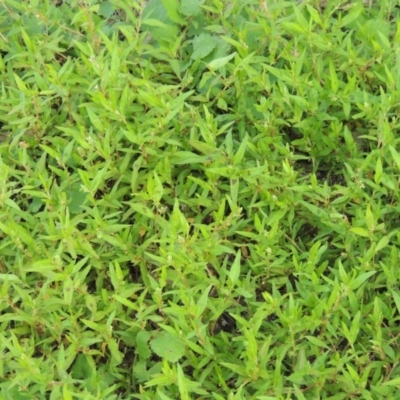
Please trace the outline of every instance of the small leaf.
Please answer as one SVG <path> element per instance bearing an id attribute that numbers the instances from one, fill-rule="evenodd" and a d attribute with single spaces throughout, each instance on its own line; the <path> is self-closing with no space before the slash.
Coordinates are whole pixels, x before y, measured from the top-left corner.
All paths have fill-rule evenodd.
<path id="1" fill-rule="evenodd" d="M 370 237 L 369 231 L 365 229 L 360 227 L 353 227 L 349 230 L 357 235 L 364 237 Z"/>
<path id="2" fill-rule="evenodd" d="M 185 25 L 185 21 L 180 15 L 178 9 L 179 11 L 179 1 L 177 0 L 161 0 L 166 10 L 167 10 L 168 16 L 171 20 L 172 21 L 176 23 L 181 25 Z"/>
<path id="3" fill-rule="evenodd" d="M 397 309 L 400 314 L 400 295 L 396 292 L 393 290 L 391 292 L 397 308 Z"/>
<path id="4" fill-rule="evenodd" d="M 391 380 L 387 381 L 383 383 L 382 382 L 382 386 L 395 386 L 400 388 L 400 377 L 396 377 L 398 378 L 395 378 Z"/>
<path id="5" fill-rule="evenodd" d="M 204 2 L 204 0 L 181 0 L 181 4 L 180 11 L 183 15 L 191 17 L 195 16 L 200 12 L 201 8 L 201 6 Z"/>
<path id="6" fill-rule="evenodd" d="M 231 179 L 230 182 L 231 200 L 235 208 L 236 207 L 237 209 L 237 205 L 239 186 L 239 179 Z"/>
<path id="7" fill-rule="evenodd" d="M 240 275 L 241 263 L 241 252 L 242 251 L 238 250 L 234 261 L 228 275 L 231 282 L 234 286 L 236 284 Z"/>
<path id="8" fill-rule="evenodd" d="M 232 159 L 233 165 L 235 165 L 239 164 L 242 160 L 246 150 L 248 140 L 248 136 L 247 133 L 245 137 L 242 141 L 237 152 Z"/>
<path id="9" fill-rule="evenodd" d="M 307 9 L 310 14 L 311 17 L 314 21 L 315 22 L 321 26 L 323 26 L 323 23 L 320 16 L 318 11 L 310 5 L 306 4 Z"/>
<path id="10" fill-rule="evenodd" d="M 388 245 L 389 241 L 389 236 L 383 236 L 379 241 L 375 249 L 375 252 L 377 252 L 379 251 Z"/>
<path id="11" fill-rule="evenodd" d="M 335 94 L 338 92 L 339 86 L 339 82 L 334 65 L 331 59 L 329 62 L 330 78 L 331 84 L 331 88 L 334 94 Z"/>
<path id="12" fill-rule="evenodd" d="M 368 279 L 377 272 L 375 271 L 371 271 L 363 273 L 351 282 L 350 285 L 351 289 L 355 290 L 359 287 Z"/>
<path id="13" fill-rule="evenodd" d="M 190 228 L 188 223 L 184 215 L 180 210 L 180 208 L 178 199 L 175 199 L 173 211 L 170 219 L 172 227 L 172 232 L 177 233 L 181 233 L 188 234 Z"/>
<path id="14" fill-rule="evenodd" d="M 215 71 L 221 68 L 225 65 L 233 58 L 234 58 L 237 53 L 235 52 L 225 57 L 222 57 L 214 60 L 207 64 L 207 66 L 211 71 Z"/>
<path id="15" fill-rule="evenodd" d="M 97 116 L 93 110 L 89 108 L 86 108 L 87 113 L 91 122 L 95 128 L 99 131 L 104 131 L 104 126 L 101 120 L 98 115 Z"/>
<path id="16" fill-rule="evenodd" d="M 209 285 L 205 290 L 198 301 L 196 305 L 196 316 L 199 317 L 201 316 L 205 309 L 206 309 L 209 297 L 209 293 L 212 287 L 212 285 Z"/>
<path id="17" fill-rule="evenodd" d="M 189 400 L 188 387 L 184 374 L 184 373 L 180 364 L 178 364 L 177 367 L 177 379 L 178 387 L 180 395 L 180 399 L 185 400 Z"/>
<path id="18" fill-rule="evenodd" d="M 381 157 L 379 157 L 376 164 L 375 171 L 374 179 L 375 183 L 379 185 L 381 181 L 383 173 L 383 169 L 382 164 Z"/>
<path id="19" fill-rule="evenodd" d="M 312 336 L 306 336 L 306 337 L 310 342 L 319 347 L 326 348 L 324 349 L 330 350 L 330 347 L 325 343 L 321 340 L 316 337 Z"/>
<path id="20" fill-rule="evenodd" d="M 155 27 L 163 28 L 167 28 L 169 26 L 164 23 L 158 20 L 159 19 L 145 18 L 147 19 L 143 19 L 142 24 L 145 25 Z"/>
<path id="21" fill-rule="evenodd" d="M 109 18 L 114 12 L 116 7 L 107 0 L 108 1 L 105 1 L 100 4 L 98 14 L 106 18 Z"/>
<path id="22" fill-rule="evenodd" d="M 49 146 L 40 144 L 40 147 L 47 153 L 52 157 L 57 160 L 61 159 L 61 154 L 59 153 L 55 150 Z"/>
<path id="23" fill-rule="evenodd" d="M 346 284 L 348 283 L 349 279 L 348 275 L 345 270 L 343 266 L 341 261 L 339 259 L 338 263 L 339 271 L 339 275 L 342 282 Z"/>
<path id="24" fill-rule="evenodd" d="M 355 316 L 352 322 L 350 330 L 350 337 L 347 338 L 349 341 L 352 346 L 355 342 L 357 338 L 360 328 L 360 323 L 361 313 L 362 312 L 358 311 Z"/>
<path id="25" fill-rule="evenodd" d="M 29 95 L 29 91 L 25 85 L 24 81 L 16 74 L 14 72 L 14 78 L 18 87 L 18 88 L 21 92 L 28 93 Z"/>
<path id="26" fill-rule="evenodd" d="M 156 171 L 154 171 L 154 191 L 153 200 L 157 206 L 159 204 L 164 192 L 163 186 L 161 181 Z"/>
<path id="27" fill-rule="evenodd" d="M 169 333 L 165 333 L 160 336 L 150 341 L 150 346 L 154 353 L 170 362 L 176 362 L 184 355 L 185 349 L 184 344 L 181 339 Z"/>
<path id="28" fill-rule="evenodd" d="M 339 23 L 339 27 L 341 28 L 347 25 L 348 25 L 357 19 L 362 12 L 363 11 L 363 7 L 362 4 L 358 4 L 360 5 L 354 7 L 350 13 L 346 14 L 346 15 Z"/>
<path id="29" fill-rule="evenodd" d="M 64 300 L 67 305 L 71 305 L 74 295 L 74 287 L 72 279 L 69 277 L 68 277 L 64 280 L 63 285 L 63 290 Z"/>
<path id="30" fill-rule="evenodd" d="M 203 154 L 208 155 L 216 151 L 215 147 L 212 146 L 203 142 L 196 140 L 191 140 L 188 142 L 190 146 L 194 148 Z"/>
<path id="31" fill-rule="evenodd" d="M 301 204 L 311 211 L 311 213 L 320 218 L 327 215 L 326 214 L 321 208 L 320 208 L 314 205 L 308 203 L 304 201 L 300 201 L 300 205 Z"/>
<path id="32" fill-rule="evenodd" d="M 294 386 L 296 397 L 297 400 L 306 400 L 306 398 L 303 393 L 301 389 L 297 386 L 299 385 L 294 384 Z"/>
<path id="33" fill-rule="evenodd" d="M 107 345 L 111 355 L 111 360 L 114 364 L 115 365 L 120 365 L 123 359 L 122 353 L 119 351 L 118 346 L 118 345 L 115 339 L 109 337 Z"/>
<path id="34" fill-rule="evenodd" d="M 171 164 L 180 165 L 186 164 L 190 164 L 203 163 L 209 161 L 210 157 L 204 156 L 200 156 L 194 153 L 187 151 L 181 151 L 176 153 L 172 156 L 170 160 Z"/>
<path id="35" fill-rule="evenodd" d="M 150 338 L 150 334 L 148 331 L 142 330 L 137 333 L 136 340 L 136 350 L 137 354 L 144 359 L 148 359 L 151 355 L 150 348 L 149 350 L 148 342 Z"/>
<path id="36" fill-rule="evenodd" d="M 366 223 L 367 227 L 370 232 L 373 232 L 375 228 L 375 220 L 372 212 L 370 204 L 367 205 L 366 214 Z"/>
<path id="37" fill-rule="evenodd" d="M 389 146 L 389 149 L 392 155 L 392 157 L 396 164 L 398 169 L 400 170 L 400 156 L 398 152 L 391 146 Z"/>
<path id="38" fill-rule="evenodd" d="M 128 203 L 132 209 L 133 209 L 137 212 L 151 219 L 154 219 L 155 217 L 155 216 L 152 210 L 143 204 L 128 202 Z"/>
<path id="39" fill-rule="evenodd" d="M 193 39 L 193 51 L 191 57 L 194 60 L 198 60 L 203 58 L 210 54 L 214 49 L 216 45 L 216 38 L 209 34 L 203 33 Z"/>

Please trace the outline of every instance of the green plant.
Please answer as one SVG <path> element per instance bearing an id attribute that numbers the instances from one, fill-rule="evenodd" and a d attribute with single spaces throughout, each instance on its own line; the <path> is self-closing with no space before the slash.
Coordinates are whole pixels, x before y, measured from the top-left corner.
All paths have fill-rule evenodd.
<path id="1" fill-rule="evenodd" d="M 392 2 L 316 2 L 188 0 L 28 1 L 0 0 L 0 332 L 0 396 L 8 399 L 256 399 L 395 399 L 399 397 L 398 319 L 400 314 L 398 213 L 400 156 L 398 146 L 399 79 L 398 74 L 399 8 Z"/>

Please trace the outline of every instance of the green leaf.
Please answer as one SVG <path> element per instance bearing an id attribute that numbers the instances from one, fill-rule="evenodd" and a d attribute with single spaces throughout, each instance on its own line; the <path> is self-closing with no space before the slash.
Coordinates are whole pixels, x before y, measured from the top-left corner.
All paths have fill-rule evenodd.
<path id="1" fill-rule="evenodd" d="M 192 164 L 203 163 L 209 161 L 210 161 L 216 156 L 200 156 L 194 153 L 187 151 L 180 151 L 182 152 L 178 152 L 174 153 L 170 159 L 171 164 L 179 165 L 188 164 Z"/>
<path id="2" fill-rule="evenodd" d="M 345 17 L 340 21 L 339 26 L 341 28 L 352 23 L 354 21 L 359 17 L 363 10 L 363 5 L 360 3 L 359 3 L 350 9 L 351 11 L 345 15 Z"/>
<path id="3" fill-rule="evenodd" d="M 157 395 L 158 395 L 160 400 L 174 400 L 174 399 L 168 396 L 159 388 L 157 390 Z"/>
<path id="4" fill-rule="evenodd" d="M 114 338 L 109 338 L 108 341 L 107 346 L 108 344 L 108 348 L 111 354 L 111 362 L 115 365 L 120 365 L 123 360 L 123 356 L 121 352 L 119 351 L 117 342 L 116 341 Z"/>
<path id="5" fill-rule="evenodd" d="M 178 199 L 175 199 L 173 211 L 170 219 L 171 223 L 171 229 L 174 234 L 180 233 L 184 233 L 186 236 L 188 233 L 190 228 L 188 223 L 185 217 L 181 211 L 180 210 L 179 203 Z"/>
<path id="6" fill-rule="evenodd" d="M 207 64 L 207 66 L 211 71 L 215 71 L 221 68 L 225 65 L 232 59 L 236 56 L 237 53 L 235 52 L 227 56 L 216 59 Z"/>
<path id="7" fill-rule="evenodd" d="M 312 343 L 319 347 L 326 348 L 324 349 L 330 350 L 330 347 L 328 345 L 318 338 L 314 336 L 306 336 L 307 340 L 308 340 Z"/>
<path id="8" fill-rule="evenodd" d="M 248 374 L 244 365 L 242 364 L 244 363 L 239 364 L 235 364 L 231 363 L 221 362 L 221 365 L 226 367 L 239 375 L 244 376 L 246 377 Z"/>
<path id="9" fill-rule="evenodd" d="M 13 75 L 19 90 L 24 93 L 29 94 L 30 92 L 26 86 L 23 80 L 15 73 Z"/>
<path id="10" fill-rule="evenodd" d="M 369 205 L 368 203 L 366 210 L 366 214 L 365 219 L 367 227 L 369 231 L 369 232 L 373 232 L 375 229 L 375 219 L 372 212 L 370 203 Z"/>
<path id="11" fill-rule="evenodd" d="M 392 295 L 396 305 L 396 307 L 399 313 L 400 313 L 400 294 L 394 290 L 391 290 Z"/>
<path id="12" fill-rule="evenodd" d="M 190 57 L 194 60 L 198 60 L 203 58 L 210 54 L 214 49 L 216 45 L 216 37 L 206 33 L 201 33 L 200 35 L 195 37 L 193 41 L 193 51 Z"/>
<path id="13" fill-rule="evenodd" d="M 166 10 L 167 10 L 168 16 L 171 20 L 172 21 L 176 23 L 181 25 L 185 25 L 186 21 L 180 16 L 179 9 L 180 9 L 178 0 L 161 0 Z"/>
<path id="14" fill-rule="evenodd" d="M 231 179 L 230 182 L 230 186 L 231 202 L 233 203 L 233 207 L 231 208 L 237 208 L 238 195 L 240 182 L 239 183 L 239 179 Z M 227 196 L 227 198 L 229 202 L 229 198 Z"/>
<path id="15" fill-rule="evenodd" d="M 190 147 L 191 146 L 200 152 L 206 155 L 209 155 L 215 152 L 215 147 L 206 143 L 196 140 L 190 140 L 189 143 Z"/>
<path id="16" fill-rule="evenodd" d="M 142 21 L 143 26 L 144 25 L 147 25 L 153 27 L 157 27 L 166 29 L 167 27 L 168 29 L 168 25 L 164 23 L 157 19 L 149 18 L 147 18 Z"/>
<path id="17" fill-rule="evenodd" d="M 207 306 L 207 305 L 209 298 L 209 293 L 212 287 L 212 285 L 209 285 L 202 294 L 196 305 L 196 317 L 198 317 L 199 318 L 203 313 Z"/>
<path id="18" fill-rule="evenodd" d="M 379 185 L 381 181 L 383 174 L 383 168 L 382 164 L 381 157 L 378 157 L 377 162 L 375 167 L 374 182 Z"/>
<path id="19" fill-rule="evenodd" d="M 69 277 L 65 279 L 63 283 L 63 290 L 64 300 L 66 304 L 71 305 L 73 300 L 74 295 L 74 291 L 73 282 Z"/>
<path id="20" fill-rule="evenodd" d="M 128 203 L 132 209 L 141 214 L 151 219 L 154 219 L 155 217 L 155 216 L 152 210 L 143 204 L 138 203 L 128 202 Z"/>
<path id="21" fill-rule="evenodd" d="M 153 174 L 154 178 L 154 189 L 153 200 L 157 206 L 159 204 L 161 199 L 162 199 L 164 191 L 162 183 L 156 171 L 155 170 Z"/>
<path id="22" fill-rule="evenodd" d="M 181 366 L 178 362 L 177 367 L 177 379 L 178 387 L 180 395 L 180 399 L 185 400 L 190 400 L 189 397 L 188 386 Z"/>
<path id="23" fill-rule="evenodd" d="M 353 227 L 349 230 L 357 235 L 364 237 L 370 237 L 370 235 L 369 231 L 364 228 L 358 227 Z"/>
<path id="24" fill-rule="evenodd" d="M 356 341 L 360 330 L 360 323 L 361 313 L 362 312 L 358 311 L 353 319 L 349 333 L 351 334 L 347 338 L 352 346 Z"/>
<path id="25" fill-rule="evenodd" d="M 5 282 L 20 282 L 20 280 L 17 275 L 11 274 L 6 274 L 0 273 L 0 281 Z"/>
<path id="26" fill-rule="evenodd" d="M 60 160 L 61 158 L 61 154 L 59 153 L 54 149 L 49 146 L 45 145 L 40 145 L 41 148 L 52 157 L 57 160 Z"/>
<path id="27" fill-rule="evenodd" d="M 370 271 L 368 272 L 362 273 L 362 274 L 352 281 L 350 285 L 351 289 L 355 290 L 359 287 L 367 280 L 377 272 L 375 271 Z"/>
<path id="28" fill-rule="evenodd" d="M 102 132 L 106 129 L 105 128 L 101 120 L 91 108 L 87 107 L 86 110 L 87 113 L 91 122 L 96 129 L 101 132 Z"/>
<path id="29" fill-rule="evenodd" d="M 311 17 L 314 21 L 315 22 L 322 27 L 323 25 L 323 23 L 319 13 L 317 10 L 308 4 L 306 4 L 306 7 L 308 11 L 309 12 Z"/>
<path id="30" fill-rule="evenodd" d="M 233 262 L 228 275 L 230 282 L 234 285 L 237 283 L 240 275 L 241 265 L 241 252 L 239 249 L 236 254 L 234 262 Z"/>
<path id="31" fill-rule="evenodd" d="M 378 252 L 387 246 L 390 240 L 390 237 L 388 236 L 383 236 L 379 241 L 377 245 L 376 244 L 375 252 Z"/>
<path id="32" fill-rule="evenodd" d="M 82 205 L 84 205 L 87 198 L 87 193 L 84 192 L 81 188 L 81 186 L 79 182 L 76 183 L 72 185 L 71 185 L 70 189 L 67 193 L 68 203 L 69 210 L 71 214 L 77 214 L 81 212 L 82 210 Z"/>
<path id="33" fill-rule="evenodd" d="M 98 14 L 106 18 L 107 18 L 111 17 L 114 12 L 116 7 L 111 3 L 107 0 L 105 1 L 104 1 L 100 4 Z"/>
<path id="34" fill-rule="evenodd" d="M 307 399 L 304 395 L 302 391 L 298 386 L 299 385 L 294 384 L 294 386 L 296 397 L 297 400 L 307 400 Z"/>
<path id="35" fill-rule="evenodd" d="M 165 359 L 171 362 L 177 362 L 184 355 L 185 351 L 185 347 L 183 342 L 178 337 L 168 333 L 163 333 L 158 337 L 150 341 L 150 346 L 154 353 L 155 353 L 160 357 Z"/>
<path id="36" fill-rule="evenodd" d="M 247 133 L 245 137 L 242 141 L 237 152 L 232 159 L 233 165 L 237 165 L 237 164 L 241 163 L 245 153 L 248 141 L 248 137 Z"/>
<path id="37" fill-rule="evenodd" d="M 392 157 L 396 164 L 398 169 L 400 170 L 400 155 L 395 149 L 393 146 L 389 145 L 389 149 L 391 153 Z"/>
<path id="38" fill-rule="evenodd" d="M 144 359 L 148 359 L 151 355 L 151 352 L 149 347 L 148 342 L 150 339 L 150 334 L 148 331 L 142 330 L 137 333 L 136 340 L 136 349 L 137 354 Z"/>
<path id="39" fill-rule="evenodd" d="M 148 380 L 145 384 L 146 387 L 157 386 L 166 386 L 174 384 L 176 384 L 175 377 L 175 376 L 166 375 L 162 374 L 154 374 L 153 376 L 152 374 L 152 379 Z"/>
<path id="40" fill-rule="evenodd" d="M 339 83 L 335 68 L 334 64 L 333 64 L 332 60 L 329 60 L 330 79 L 331 83 L 331 87 L 334 94 L 338 94 L 337 93 L 339 89 Z"/>
<path id="41" fill-rule="evenodd" d="M 399 387 L 400 389 L 400 377 L 399 377 L 392 379 L 388 381 L 383 382 L 381 385 L 384 386 L 392 386 Z"/>
<path id="42" fill-rule="evenodd" d="M 133 302 L 116 294 L 114 294 L 113 297 L 113 299 L 119 302 L 129 308 L 129 309 L 137 311 L 137 305 Z M 115 287 L 114 284 L 113 286 Z"/>
<path id="43" fill-rule="evenodd" d="M 275 76 L 279 79 L 295 87 L 296 86 L 295 82 L 289 71 L 283 70 L 269 65 L 265 65 L 265 68 Z"/>
<path id="44" fill-rule="evenodd" d="M 345 269 L 344 268 L 342 263 L 339 258 L 338 262 L 339 272 L 339 274 L 340 278 L 343 283 L 348 284 L 349 280 L 349 277 Z"/>
<path id="45" fill-rule="evenodd" d="M 301 204 L 311 211 L 311 213 L 318 217 L 319 218 L 326 216 L 326 212 L 320 208 L 314 205 L 301 200 L 300 203 Z"/>
<path id="46" fill-rule="evenodd" d="M 183 15 L 190 17 L 196 16 L 201 10 L 201 6 L 204 2 L 206 0 L 181 0 L 181 4 L 180 11 Z"/>

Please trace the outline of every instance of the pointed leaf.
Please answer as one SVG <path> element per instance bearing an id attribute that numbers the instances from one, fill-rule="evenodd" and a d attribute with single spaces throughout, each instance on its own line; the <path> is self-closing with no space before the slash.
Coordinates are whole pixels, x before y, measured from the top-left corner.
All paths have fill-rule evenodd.
<path id="1" fill-rule="evenodd" d="M 236 284 L 240 275 L 241 263 L 241 252 L 242 251 L 238 250 L 234 261 L 228 275 L 231 282 L 234 286 Z"/>
<path id="2" fill-rule="evenodd" d="M 179 1 L 177 0 L 161 0 L 166 10 L 167 10 L 168 16 L 171 20 L 172 21 L 176 23 L 181 25 L 185 25 L 185 20 L 180 16 L 179 11 Z"/>
<path id="3" fill-rule="evenodd" d="M 353 227 L 349 230 L 357 235 L 364 237 L 370 237 L 369 231 L 364 228 L 358 227 Z"/>
<path id="4" fill-rule="evenodd" d="M 351 289 L 355 290 L 359 287 L 368 279 L 377 272 L 375 271 L 371 271 L 363 273 L 359 276 L 353 281 L 352 281 L 350 285 Z"/>
<path id="5" fill-rule="evenodd" d="M 379 241 L 375 249 L 375 252 L 377 252 L 379 251 L 388 245 L 389 241 L 389 236 L 383 236 Z"/>
<path id="6" fill-rule="evenodd" d="M 207 64 L 207 66 L 211 71 L 215 71 L 227 64 L 232 58 L 234 58 L 237 53 L 235 52 L 225 57 L 219 58 L 214 60 Z"/>
<path id="7" fill-rule="evenodd" d="M 400 154 L 395 150 L 396 149 L 392 147 L 394 146 L 389 146 L 389 149 L 392 155 L 392 157 L 396 164 L 398 169 L 400 170 Z"/>
<path id="8" fill-rule="evenodd" d="M 391 292 L 397 308 L 397 309 L 400 314 L 400 295 L 396 292 L 393 290 Z"/>
<path id="9" fill-rule="evenodd" d="M 248 140 L 248 136 L 246 133 L 246 135 L 239 147 L 239 148 L 237 152 L 232 159 L 233 165 L 235 165 L 239 164 L 242 160 L 246 150 Z"/>

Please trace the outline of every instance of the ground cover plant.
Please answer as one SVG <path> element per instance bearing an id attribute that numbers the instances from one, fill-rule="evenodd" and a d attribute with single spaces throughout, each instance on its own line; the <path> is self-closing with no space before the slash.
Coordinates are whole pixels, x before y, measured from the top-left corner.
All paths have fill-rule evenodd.
<path id="1" fill-rule="evenodd" d="M 0 0 L 0 397 L 6 399 L 237 399 L 400 399 L 400 337 L 399 196 L 400 9 L 394 0 L 371 1 L 175 0 L 130 1 L 126 0 Z"/>

